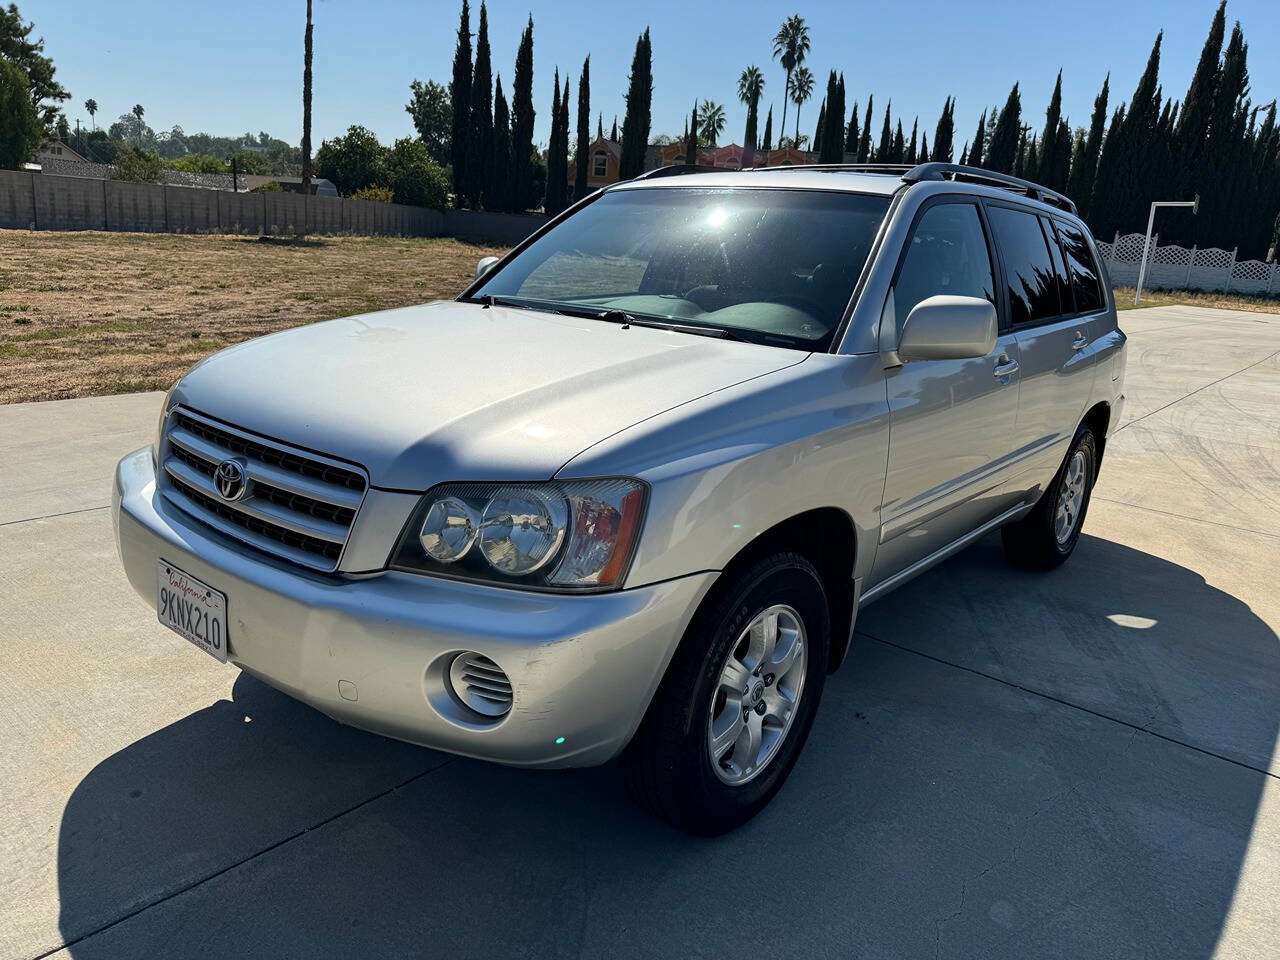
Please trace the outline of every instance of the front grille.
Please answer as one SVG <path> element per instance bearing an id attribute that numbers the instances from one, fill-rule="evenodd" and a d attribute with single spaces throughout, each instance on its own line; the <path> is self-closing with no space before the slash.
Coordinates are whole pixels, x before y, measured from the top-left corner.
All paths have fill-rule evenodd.
<path id="1" fill-rule="evenodd" d="M 163 446 L 165 478 L 163 493 L 167 500 L 201 522 L 254 547 L 311 568 L 332 571 L 338 563 L 368 483 L 366 477 L 357 468 L 222 425 L 180 408 L 168 415 Z M 218 465 L 234 458 L 243 468 L 246 489 L 238 499 L 223 498 L 217 483 Z"/>

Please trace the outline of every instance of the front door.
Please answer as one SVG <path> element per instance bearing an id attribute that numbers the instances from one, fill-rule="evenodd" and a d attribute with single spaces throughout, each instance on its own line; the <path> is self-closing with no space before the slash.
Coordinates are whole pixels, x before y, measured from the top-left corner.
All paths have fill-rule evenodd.
<path id="1" fill-rule="evenodd" d="M 874 586 L 938 550 L 1008 509 L 1009 496 L 1004 487 L 1013 453 L 1020 379 L 1020 353 L 1016 335 L 1005 333 L 988 356 L 980 359 L 912 361 L 886 371 L 890 417 L 890 443 L 878 549 L 869 586 Z M 895 347 L 907 314 L 917 303 L 933 295 L 973 296 L 997 302 L 991 249 L 977 202 L 948 196 L 922 210 L 898 270 L 882 323 L 893 323 Z"/>

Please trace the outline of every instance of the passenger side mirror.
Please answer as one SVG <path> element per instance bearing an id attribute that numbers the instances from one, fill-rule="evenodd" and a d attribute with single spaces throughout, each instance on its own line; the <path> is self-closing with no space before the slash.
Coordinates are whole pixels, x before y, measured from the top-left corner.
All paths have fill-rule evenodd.
<path id="1" fill-rule="evenodd" d="M 499 258 L 495 256 L 489 256 L 480 259 L 477 264 L 475 272 L 475 279 L 478 280 L 496 264 L 499 262 Z"/>
<path id="2" fill-rule="evenodd" d="M 995 307 L 987 300 L 973 297 L 936 295 L 926 298 L 912 309 L 905 322 L 897 353 L 901 361 L 981 358 L 991 353 L 996 343 L 998 328 Z"/>

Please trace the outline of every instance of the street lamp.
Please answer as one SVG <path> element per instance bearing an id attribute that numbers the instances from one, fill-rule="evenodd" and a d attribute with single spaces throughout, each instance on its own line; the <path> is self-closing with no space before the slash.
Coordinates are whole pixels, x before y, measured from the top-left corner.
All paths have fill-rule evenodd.
<path id="1" fill-rule="evenodd" d="M 1192 208 L 1193 215 L 1198 213 L 1199 198 L 1198 193 L 1193 201 L 1169 201 L 1153 202 L 1151 206 L 1143 253 L 1135 294 L 1135 306 L 1139 306 L 1148 258 L 1151 252 L 1151 243 L 1156 209 L 1160 207 L 1185 208 Z"/>

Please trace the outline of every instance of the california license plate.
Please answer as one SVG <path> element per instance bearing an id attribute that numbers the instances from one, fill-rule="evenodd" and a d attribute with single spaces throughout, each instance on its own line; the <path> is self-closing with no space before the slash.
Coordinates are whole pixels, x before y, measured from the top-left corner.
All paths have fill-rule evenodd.
<path id="1" fill-rule="evenodd" d="M 162 559 L 158 563 L 158 581 L 157 610 L 159 622 L 223 663 L 227 662 L 226 595 Z"/>

